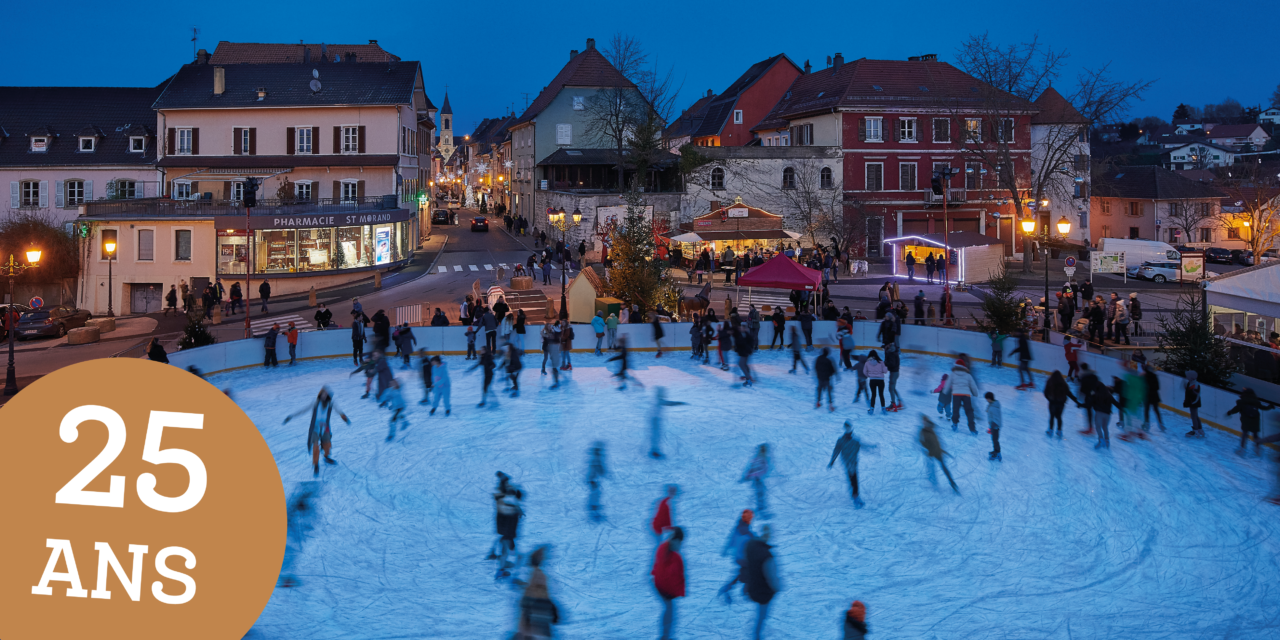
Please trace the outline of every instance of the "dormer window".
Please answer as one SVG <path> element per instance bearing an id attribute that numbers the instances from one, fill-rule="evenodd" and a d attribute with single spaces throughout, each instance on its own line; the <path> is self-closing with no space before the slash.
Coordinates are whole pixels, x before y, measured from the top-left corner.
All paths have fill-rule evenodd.
<path id="1" fill-rule="evenodd" d="M 146 146 L 146 138 L 142 136 L 130 136 L 129 151 L 135 153 L 141 153 L 145 152 Z"/>
<path id="2" fill-rule="evenodd" d="M 31 152 L 46 152 L 48 148 L 49 138 L 42 136 L 31 137 Z"/>
<path id="3" fill-rule="evenodd" d="M 79 151 L 84 152 L 92 152 L 95 150 L 96 142 L 96 138 L 92 137 L 81 137 L 79 140 Z"/>

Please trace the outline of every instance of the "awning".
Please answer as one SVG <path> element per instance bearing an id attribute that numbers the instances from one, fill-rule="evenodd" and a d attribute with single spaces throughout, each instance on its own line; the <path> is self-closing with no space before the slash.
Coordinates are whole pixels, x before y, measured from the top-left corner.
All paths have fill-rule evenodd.
<path id="1" fill-rule="evenodd" d="M 1229 309 L 1271 317 L 1280 317 L 1280 262 L 1269 262 L 1265 264 L 1243 269 L 1210 279 L 1205 285 L 1208 304 Z"/>
<path id="2" fill-rule="evenodd" d="M 689 232 L 671 237 L 671 240 L 684 243 L 693 242 L 752 240 L 797 239 L 801 234 L 780 229 L 771 230 L 737 231 L 711 231 Z"/>

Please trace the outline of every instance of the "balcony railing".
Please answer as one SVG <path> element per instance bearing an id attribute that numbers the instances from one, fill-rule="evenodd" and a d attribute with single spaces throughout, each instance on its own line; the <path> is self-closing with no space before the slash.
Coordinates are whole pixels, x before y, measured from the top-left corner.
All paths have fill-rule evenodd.
<path id="1" fill-rule="evenodd" d="M 967 202 L 967 197 L 966 190 L 962 188 L 950 188 L 948 202 L 951 203 L 963 203 Z M 931 189 L 927 189 L 923 192 L 925 203 L 942 203 L 945 196 L 936 194 Z"/>
<path id="2" fill-rule="evenodd" d="M 178 200 L 166 198 L 148 198 L 142 199 L 96 201 L 85 203 L 86 216 L 124 215 L 167 216 L 198 216 L 243 215 L 245 211 L 242 201 L 218 200 Z M 323 214 L 376 210 L 401 209 L 398 195 L 391 194 L 350 198 L 325 198 L 309 200 L 293 200 L 259 199 L 252 211 L 253 215 L 273 216 L 278 215 Z"/>

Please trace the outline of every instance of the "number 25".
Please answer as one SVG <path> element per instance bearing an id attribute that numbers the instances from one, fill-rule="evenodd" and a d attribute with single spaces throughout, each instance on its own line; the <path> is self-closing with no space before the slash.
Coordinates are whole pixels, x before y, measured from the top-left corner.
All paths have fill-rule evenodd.
<path id="1" fill-rule="evenodd" d="M 60 424 L 60 438 L 68 444 L 78 439 L 78 428 L 83 422 L 94 421 L 104 424 L 108 431 L 108 440 L 103 450 L 56 494 L 55 502 L 62 504 L 124 508 L 125 476 L 110 476 L 110 489 L 106 492 L 83 489 L 106 469 L 124 449 L 127 433 L 125 424 L 121 416 L 110 408 L 94 405 L 84 405 L 76 408 L 66 414 Z M 195 429 L 203 429 L 203 414 L 151 411 L 142 456 L 143 460 L 152 464 L 179 464 L 187 470 L 189 477 L 188 489 L 179 497 L 168 497 L 155 492 L 157 481 L 152 473 L 141 474 L 137 481 L 138 496 L 143 503 L 156 511 L 175 513 L 187 511 L 199 503 L 207 489 L 207 472 L 201 459 L 194 453 L 180 449 L 160 449 L 160 443 L 164 427 Z"/>

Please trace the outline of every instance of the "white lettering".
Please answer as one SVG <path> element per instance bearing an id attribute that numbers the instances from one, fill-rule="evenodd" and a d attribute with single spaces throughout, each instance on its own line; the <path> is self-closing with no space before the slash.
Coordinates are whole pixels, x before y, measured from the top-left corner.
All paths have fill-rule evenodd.
<path id="1" fill-rule="evenodd" d="M 66 595 L 70 597 L 85 598 L 89 593 L 82 588 L 75 563 L 73 552 L 69 540 L 47 539 L 46 546 L 53 550 L 41 578 L 39 585 L 32 587 L 32 595 L 53 595 L 53 590 L 49 585 L 50 581 L 69 582 L 71 586 L 67 590 Z M 62 555 L 66 557 L 67 573 L 55 572 L 59 559 Z"/>
<path id="2" fill-rule="evenodd" d="M 126 590 L 131 600 L 136 602 L 140 600 L 142 581 L 142 564 L 149 547 L 142 545 L 129 545 L 128 550 L 133 556 L 132 576 L 126 575 L 122 566 L 108 543 L 102 542 L 95 542 L 95 549 L 99 552 L 98 559 L 97 586 L 90 596 L 95 599 L 111 599 L 111 592 L 107 590 L 107 576 L 108 566 L 112 569 Z"/>
<path id="3" fill-rule="evenodd" d="M 188 575 L 170 569 L 165 565 L 168 558 L 175 555 L 180 556 L 185 560 L 184 565 L 187 570 L 195 569 L 196 563 L 195 555 L 190 551 L 181 547 L 166 547 L 156 556 L 155 563 L 156 570 L 164 577 L 182 583 L 186 589 L 181 594 L 174 596 L 166 595 L 163 590 L 163 585 L 159 580 L 152 583 L 152 593 L 155 598 L 164 604 L 177 605 L 185 604 L 194 598 L 196 587 L 195 581 Z"/>

